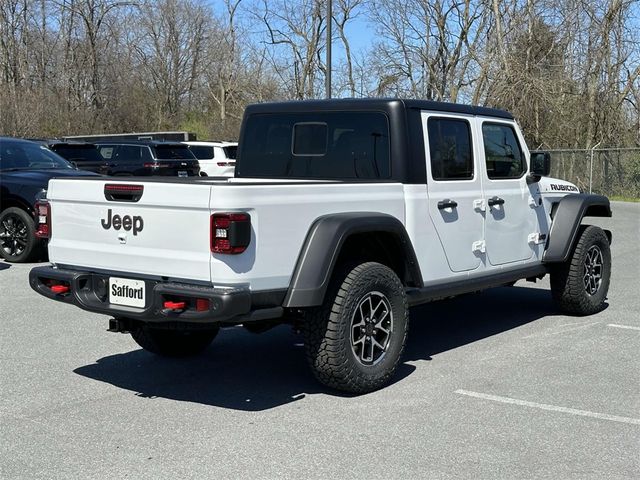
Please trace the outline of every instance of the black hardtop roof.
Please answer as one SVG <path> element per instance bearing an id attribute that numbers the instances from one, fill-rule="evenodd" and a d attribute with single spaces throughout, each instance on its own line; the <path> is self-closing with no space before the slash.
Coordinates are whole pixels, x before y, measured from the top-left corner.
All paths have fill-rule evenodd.
<path id="1" fill-rule="evenodd" d="M 462 104 L 412 99 L 384 98 L 366 98 L 358 99 L 348 98 L 346 99 L 304 100 L 262 103 L 249 105 L 246 110 L 247 114 L 255 113 L 302 112 L 315 110 L 322 111 L 351 110 L 376 110 L 387 111 L 401 109 L 414 109 L 466 114 L 470 115 L 494 117 L 508 119 L 515 119 L 512 114 L 503 110 L 479 106 L 474 106 Z"/>
<path id="2" fill-rule="evenodd" d="M 178 141 L 152 140 L 97 140 L 92 143 L 98 145 L 137 145 L 154 147 L 161 146 L 181 147 L 188 148 L 188 145 L 185 144 Z"/>

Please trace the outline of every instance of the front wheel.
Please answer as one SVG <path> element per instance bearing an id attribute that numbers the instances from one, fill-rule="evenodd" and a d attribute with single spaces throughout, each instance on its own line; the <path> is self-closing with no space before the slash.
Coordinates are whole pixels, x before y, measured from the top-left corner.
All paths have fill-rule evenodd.
<path id="1" fill-rule="evenodd" d="M 339 276 L 329 288 L 323 305 L 308 312 L 303 323 L 303 329 L 307 358 L 313 373 L 320 382 L 330 387 L 352 393 L 366 393 L 380 388 L 389 383 L 401 359 L 408 333 L 408 304 L 404 287 L 394 271 L 380 263 L 368 262 L 357 266 L 348 272 L 346 276 Z"/>
<path id="2" fill-rule="evenodd" d="M 183 357 L 195 355 L 201 352 L 210 345 L 218 332 L 217 328 L 212 330 L 200 331 L 196 330 L 192 331 L 184 331 L 154 328 L 144 325 L 131 331 L 132 337 L 137 344 L 145 350 L 161 356 L 174 357 Z"/>
<path id="3" fill-rule="evenodd" d="M 551 273 L 551 288 L 553 299 L 562 311 L 576 315 L 589 315 L 601 311 L 604 307 L 610 281 L 611 267 L 611 255 L 609 241 L 603 230 L 594 226 L 587 226 L 581 232 L 572 254 L 567 261 L 554 267 Z"/>

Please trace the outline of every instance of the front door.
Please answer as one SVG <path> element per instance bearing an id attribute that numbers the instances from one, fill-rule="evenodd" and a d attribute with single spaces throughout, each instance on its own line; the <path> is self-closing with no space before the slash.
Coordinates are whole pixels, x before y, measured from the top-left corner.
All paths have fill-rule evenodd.
<path id="1" fill-rule="evenodd" d="M 540 241 L 537 211 L 539 204 L 526 180 L 528 168 L 524 149 L 520 146 L 525 144 L 513 123 L 490 120 L 482 120 L 477 123 L 478 130 L 477 134 L 482 140 L 481 158 L 484 196 L 486 207 L 485 235 L 487 258 L 491 265 L 501 265 L 531 259 Z"/>
<path id="2" fill-rule="evenodd" d="M 428 149 L 427 162 L 429 214 L 443 248 L 451 271 L 462 272 L 473 270 L 480 266 L 484 251 L 483 236 L 483 214 L 481 210 L 482 190 L 481 177 L 478 167 L 478 152 L 474 150 L 474 133 L 475 117 L 466 115 L 422 112 L 424 133 Z"/>

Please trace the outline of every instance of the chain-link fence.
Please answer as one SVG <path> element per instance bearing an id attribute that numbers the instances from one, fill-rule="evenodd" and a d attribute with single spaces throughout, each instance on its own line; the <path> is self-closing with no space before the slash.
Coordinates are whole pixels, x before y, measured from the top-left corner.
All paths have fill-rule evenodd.
<path id="1" fill-rule="evenodd" d="M 606 149 L 582 150 L 549 150 L 552 156 L 551 163 L 551 176 L 569 181 L 577 185 L 581 191 L 597 193 L 609 196 L 615 196 L 631 198 L 640 198 L 640 148 L 608 148 Z"/>

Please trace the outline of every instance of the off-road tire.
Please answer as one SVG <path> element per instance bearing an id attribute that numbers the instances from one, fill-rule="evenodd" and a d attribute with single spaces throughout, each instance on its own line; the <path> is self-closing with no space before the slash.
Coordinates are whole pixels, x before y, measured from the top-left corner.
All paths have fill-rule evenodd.
<path id="1" fill-rule="evenodd" d="M 161 329 L 145 326 L 140 326 L 131 331 L 131 335 L 135 342 L 146 351 L 162 356 L 171 357 L 185 357 L 199 354 L 211 344 L 218 332 L 218 329 L 202 331 L 188 331 Z"/>
<path id="2" fill-rule="evenodd" d="M 604 308 L 610 282 L 611 266 L 611 257 L 609 241 L 604 231 L 597 226 L 585 226 L 580 230 L 578 240 L 571 255 L 566 262 L 557 265 L 552 269 L 550 279 L 552 296 L 559 309 L 570 314 L 582 316 L 597 313 Z M 593 253 L 595 248 L 601 252 L 602 265 L 601 272 L 601 280 L 595 293 L 589 294 L 585 285 L 585 277 L 588 273 L 586 264 L 588 252 Z"/>
<path id="3" fill-rule="evenodd" d="M 393 270 L 379 263 L 367 262 L 350 269 L 348 268 L 335 275 L 327 291 L 323 305 L 307 311 L 302 324 L 307 360 L 316 378 L 324 385 L 347 392 L 360 394 L 376 390 L 388 384 L 394 374 L 401 359 L 408 332 L 408 317 L 409 311 L 406 293 L 400 280 Z M 358 357 L 352 346 L 352 321 L 360 303 L 372 293 L 381 294 L 387 299 L 392 315 L 392 328 L 383 356 L 375 364 L 364 364 Z"/>
<path id="4" fill-rule="evenodd" d="M 26 242 L 21 252 L 15 253 L 5 250 L 0 244 L 0 256 L 9 262 L 20 263 L 24 263 L 36 260 L 43 255 L 42 241 L 35 236 L 35 223 L 31 215 L 21 208 L 11 207 L 4 210 L 0 213 L 0 231 L 4 232 L 4 226 L 9 220 L 21 222 L 22 227 L 20 232 L 21 240 Z"/>

